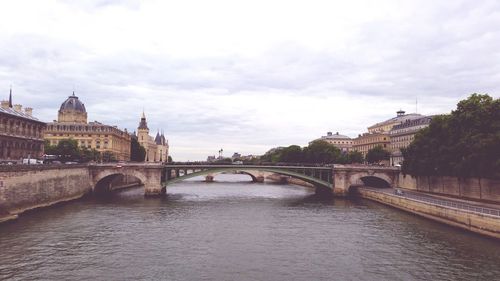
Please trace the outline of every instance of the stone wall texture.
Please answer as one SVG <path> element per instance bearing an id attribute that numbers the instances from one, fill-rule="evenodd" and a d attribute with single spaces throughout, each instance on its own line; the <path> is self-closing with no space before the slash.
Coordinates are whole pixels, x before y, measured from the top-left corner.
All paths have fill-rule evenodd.
<path id="1" fill-rule="evenodd" d="M 29 167 L 29 168 L 17 167 L 2 168 L 0 171 L 0 214 L 4 213 L 4 217 L 10 216 L 14 216 L 27 210 L 51 205 L 60 202 L 67 201 L 79 198 L 92 190 L 91 182 L 88 169 L 84 166 L 58 167 L 47 167 L 41 166 L 38 168 Z"/>
<path id="2" fill-rule="evenodd" d="M 399 186 L 403 188 L 446 195 L 451 195 L 464 198 L 490 201 L 500 203 L 500 180 L 496 179 L 474 178 L 462 179 L 454 177 L 439 177 L 425 176 L 415 177 L 408 175 L 402 175 L 401 173 L 399 180 Z"/>
<path id="3" fill-rule="evenodd" d="M 495 238 L 500 238 L 500 219 L 494 216 L 472 212 L 464 210 L 436 205 L 427 203 L 382 192 L 364 189 L 359 189 L 358 192 L 361 197 L 372 200 L 406 211 L 434 220 L 450 225 Z"/>

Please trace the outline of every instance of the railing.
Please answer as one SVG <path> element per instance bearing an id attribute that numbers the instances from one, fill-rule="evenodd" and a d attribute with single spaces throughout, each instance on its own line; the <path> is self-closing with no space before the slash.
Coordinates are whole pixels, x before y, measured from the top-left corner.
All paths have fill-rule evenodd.
<path id="1" fill-rule="evenodd" d="M 480 207 L 468 204 L 455 201 L 437 199 L 429 196 L 425 196 L 419 195 L 412 193 L 406 193 L 406 192 L 402 194 L 395 194 L 398 196 L 404 197 L 412 199 L 419 201 L 425 202 L 441 206 L 449 207 L 478 213 L 491 215 L 500 217 L 500 209 L 495 209 Z"/>

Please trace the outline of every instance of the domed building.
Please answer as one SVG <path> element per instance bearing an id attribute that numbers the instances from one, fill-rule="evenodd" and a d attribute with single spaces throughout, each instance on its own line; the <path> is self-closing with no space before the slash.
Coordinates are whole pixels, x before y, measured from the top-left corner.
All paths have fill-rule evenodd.
<path id="1" fill-rule="evenodd" d="M 49 141 L 51 145 L 57 145 L 60 140 L 67 139 L 75 139 L 80 147 L 90 149 L 95 149 L 100 152 L 110 152 L 116 160 L 130 161 L 130 157 L 131 137 L 126 130 L 122 131 L 115 126 L 106 125 L 96 121 L 92 122 L 87 122 L 87 113 L 84 103 L 74 93 L 61 104 L 58 114 L 58 120 L 47 124 L 44 138 Z"/>
<path id="2" fill-rule="evenodd" d="M 339 134 L 337 131 L 334 135 L 332 132 L 327 132 L 327 135 L 313 141 L 318 141 L 320 140 L 325 141 L 335 146 L 344 152 L 347 152 L 351 150 L 353 144 L 353 140 L 349 137 L 345 135 Z"/>
<path id="3" fill-rule="evenodd" d="M 68 97 L 68 99 L 64 101 L 61 105 L 60 109 L 58 112 L 58 123 L 87 123 L 87 113 L 84 105 L 73 92 L 73 95 Z"/>

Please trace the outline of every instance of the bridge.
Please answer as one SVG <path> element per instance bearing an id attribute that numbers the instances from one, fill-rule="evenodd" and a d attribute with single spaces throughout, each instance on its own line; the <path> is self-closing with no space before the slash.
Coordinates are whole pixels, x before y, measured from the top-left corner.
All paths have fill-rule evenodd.
<path id="1" fill-rule="evenodd" d="M 350 187 L 356 185 L 372 185 L 384 187 L 396 187 L 399 182 L 399 168 L 394 167 L 356 165 L 311 166 L 284 166 L 248 165 L 166 165 L 164 167 L 166 171 L 166 176 L 165 187 L 192 177 L 212 175 L 224 172 L 235 172 L 247 174 L 256 182 L 263 181 L 263 177 L 258 172 L 268 172 L 277 174 L 286 177 L 295 178 L 311 184 L 316 187 L 316 192 L 327 193 L 333 193 L 339 196 L 346 196 L 349 192 Z"/>

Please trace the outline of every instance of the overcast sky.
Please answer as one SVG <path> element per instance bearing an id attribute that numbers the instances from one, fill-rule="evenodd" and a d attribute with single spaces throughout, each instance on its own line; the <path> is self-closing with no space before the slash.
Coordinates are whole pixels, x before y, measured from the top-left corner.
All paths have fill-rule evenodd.
<path id="1" fill-rule="evenodd" d="M 2 100 L 8 98 L 9 86 L 13 86 L 14 102 L 33 107 L 35 117 L 48 122 L 57 119 L 57 109 L 74 89 L 87 108 L 89 119 L 135 131 L 144 108 L 152 134 L 163 129 L 169 141 L 173 160 L 201 160 L 223 148 L 226 157 L 237 151 L 243 154 L 261 154 L 275 146 L 302 145 L 331 131 L 355 137 L 369 126 L 394 116 L 399 109 L 415 113 L 418 98 L 418 112 L 424 114 L 448 113 L 462 99 L 475 92 L 500 96 L 500 1 L 315 1 L 204 0 L 198 1 L 114 1 L 108 0 L 64 1 L 0 1 L 0 91 Z"/>

